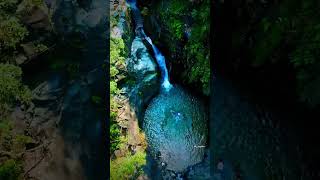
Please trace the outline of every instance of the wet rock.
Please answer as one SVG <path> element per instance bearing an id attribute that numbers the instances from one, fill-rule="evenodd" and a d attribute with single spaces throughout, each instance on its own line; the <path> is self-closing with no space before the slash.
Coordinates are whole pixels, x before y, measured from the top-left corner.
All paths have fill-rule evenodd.
<path id="1" fill-rule="evenodd" d="M 159 151 L 161 155 L 159 161 L 167 163 L 167 169 L 177 172 L 183 172 L 190 166 L 200 163 L 204 157 L 204 148 L 201 147 L 205 145 L 207 136 L 207 118 L 208 118 L 203 105 L 195 98 L 179 87 L 175 86 L 167 93 L 162 93 L 151 101 L 145 113 L 144 125 L 143 127 L 145 131 L 147 140 L 152 153 L 155 155 Z"/>
<path id="2" fill-rule="evenodd" d="M 142 80 L 149 74 L 153 74 L 157 72 L 156 69 L 156 65 L 155 61 L 149 53 L 141 38 L 136 37 L 133 41 L 132 43 L 131 50 L 131 58 L 127 59 L 127 66 L 128 72 L 131 76 L 135 77 L 137 81 L 141 81 Z"/>
<path id="3" fill-rule="evenodd" d="M 127 59 L 126 63 L 129 77 L 133 78 L 135 83 L 128 89 L 128 96 L 130 100 L 131 105 L 136 108 L 135 111 L 139 120 L 142 120 L 143 112 L 144 108 L 151 99 L 159 90 L 157 70 L 155 61 L 149 53 L 141 38 L 136 37 L 132 43 L 131 50 L 131 58 Z"/>
<path id="4" fill-rule="evenodd" d="M 33 99 L 41 101 L 54 100 L 58 98 L 61 95 L 62 91 L 62 77 L 60 76 L 54 76 L 50 79 L 42 83 L 38 86 L 32 91 Z"/>
<path id="5" fill-rule="evenodd" d="M 88 73 L 86 77 L 86 80 L 89 85 L 93 84 L 97 79 L 99 74 L 97 73 L 99 73 L 97 69 L 95 69 L 89 72 Z"/>
<path id="6" fill-rule="evenodd" d="M 57 30 L 63 33 L 69 33 L 82 31 L 81 32 L 87 33 L 90 28 L 95 28 L 99 26 L 105 26 L 108 14 L 104 7 L 108 7 L 107 1 L 99 0 L 94 1 L 88 1 L 86 7 L 79 5 L 79 1 L 63 1 L 57 5 L 54 15 L 55 26 Z"/>

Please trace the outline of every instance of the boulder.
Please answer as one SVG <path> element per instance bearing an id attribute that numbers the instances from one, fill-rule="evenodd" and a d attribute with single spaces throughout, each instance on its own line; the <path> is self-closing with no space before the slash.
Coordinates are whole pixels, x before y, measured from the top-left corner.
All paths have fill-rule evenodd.
<path id="1" fill-rule="evenodd" d="M 61 94 L 62 93 L 62 89 L 61 85 L 62 81 L 61 77 L 57 76 L 49 80 L 42 83 L 38 86 L 32 91 L 33 99 L 40 101 L 54 100 L 58 98 Z"/>
<path id="2" fill-rule="evenodd" d="M 156 65 L 155 61 L 149 53 L 147 48 L 144 44 L 141 38 L 137 37 L 133 40 L 131 48 L 131 58 L 127 59 L 127 68 L 129 75 L 133 76 L 137 81 L 141 81 L 144 80 L 147 75 L 152 74 L 156 74 L 157 72 Z"/>
<path id="3" fill-rule="evenodd" d="M 133 79 L 134 81 L 133 85 L 128 89 L 128 97 L 130 101 L 131 106 L 135 108 L 136 115 L 138 120 L 142 120 L 144 108 L 148 103 L 151 99 L 151 98 L 155 96 L 159 90 L 159 82 L 156 64 L 155 61 L 149 53 L 147 48 L 144 44 L 141 38 L 137 37 L 132 42 L 131 50 L 131 54 L 130 58 L 126 62 L 126 70 L 127 68 L 129 78 Z"/>
<path id="4" fill-rule="evenodd" d="M 21 54 L 18 54 L 16 58 L 15 59 L 15 60 L 18 66 L 19 65 L 20 65 L 26 62 L 28 59 L 25 55 Z"/>
<path id="5" fill-rule="evenodd" d="M 27 13 L 23 13 L 26 14 L 22 17 L 22 21 L 34 29 L 40 29 L 51 30 L 52 28 L 48 13 L 48 10 L 45 11 L 45 8 L 41 8 L 37 6 L 34 6 L 30 8 L 30 10 L 31 11 Z M 29 11 L 29 10 L 26 10 L 23 3 L 21 3 L 19 9 L 21 11 Z"/>

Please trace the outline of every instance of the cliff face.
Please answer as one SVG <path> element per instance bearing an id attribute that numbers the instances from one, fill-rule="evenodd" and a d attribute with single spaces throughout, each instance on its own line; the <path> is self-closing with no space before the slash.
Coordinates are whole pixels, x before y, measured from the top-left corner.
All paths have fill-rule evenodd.
<path id="1" fill-rule="evenodd" d="M 12 176 L 28 179 L 100 179 L 106 176 L 104 169 L 107 165 L 104 157 L 101 120 L 106 116 L 101 99 L 105 99 L 106 81 L 103 66 L 107 50 L 105 44 L 107 33 L 105 26 L 107 22 L 107 15 L 105 9 L 108 4 L 104 1 L 91 1 L 86 4 L 80 4 L 76 1 L 22 1 L 7 12 L 16 11 L 17 20 L 13 19 L 14 24 L 18 22 L 26 26 L 29 34 L 15 45 L 18 51 L 13 51 L 13 55 L 18 55 L 14 62 L 9 58 L 7 62 L 21 66 L 24 74 L 18 78 L 31 89 L 30 103 L 14 102 L 9 116 L 4 120 L 1 113 L 0 124 L 8 124 L 6 134 L 1 129 L 1 150 L 3 144 L 7 144 L 2 138 L 10 135 L 9 145 L 6 149 L 12 156 L 1 156 L 1 167 L 0 179 L 7 179 Z M 9 49 L 0 52 L 7 56 L 11 55 Z M 1 21 L 1 26 L 10 24 L 5 24 Z M 12 22 L 12 18 L 5 21 Z"/>
<path id="2" fill-rule="evenodd" d="M 201 94 L 208 95 L 210 91 L 209 85 L 210 71 L 210 49 L 209 45 L 210 19 L 210 1 L 206 0 L 196 1 L 191 1 L 172 0 L 168 1 L 141 1 L 139 5 L 144 20 L 145 30 L 146 34 L 150 37 L 166 58 L 170 76 L 174 83 L 176 82 L 192 88 Z"/>

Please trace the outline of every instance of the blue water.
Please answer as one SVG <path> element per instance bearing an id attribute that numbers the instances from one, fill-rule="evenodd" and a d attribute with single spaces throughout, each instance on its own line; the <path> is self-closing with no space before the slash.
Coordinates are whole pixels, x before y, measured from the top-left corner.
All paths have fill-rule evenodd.
<path id="1" fill-rule="evenodd" d="M 168 72 L 166 65 L 165 58 L 156 46 L 154 45 L 149 37 L 146 37 L 146 40 L 149 42 L 153 49 L 155 56 L 155 57 L 160 68 L 161 74 L 161 84 L 164 89 L 164 90 L 169 91 L 172 87 L 171 82 L 170 84 Z"/>
<path id="2" fill-rule="evenodd" d="M 157 63 L 159 66 L 161 73 L 161 89 L 165 91 L 166 92 L 170 91 L 170 90 L 172 87 L 172 85 L 169 80 L 169 76 L 168 71 L 166 65 L 165 58 L 159 50 L 152 42 L 151 38 L 146 35 L 142 27 L 139 26 L 138 29 L 139 32 L 136 32 L 142 35 L 145 40 L 151 45 L 154 52 Z M 138 9 L 136 5 L 136 0 L 127 0 L 127 2 L 134 11 L 138 11 Z M 139 14 L 139 17 L 138 16 L 133 18 L 141 18 Z M 138 22 L 137 19 L 136 20 L 136 22 Z"/>

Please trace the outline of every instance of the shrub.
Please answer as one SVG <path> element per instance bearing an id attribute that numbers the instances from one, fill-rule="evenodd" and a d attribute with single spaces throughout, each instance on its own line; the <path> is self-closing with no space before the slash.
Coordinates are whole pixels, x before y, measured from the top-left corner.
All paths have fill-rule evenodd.
<path id="1" fill-rule="evenodd" d="M 133 179 L 137 178 L 141 173 L 142 175 L 142 169 L 143 167 L 146 163 L 146 156 L 145 152 L 137 152 L 136 154 L 132 155 L 126 155 L 128 156 L 118 158 L 115 160 L 110 161 L 110 178 L 111 180 L 128 179 L 132 178 Z"/>
<path id="2" fill-rule="evenodd" d="M 185 30 L 185 23 L 186 19 L 190 19 L 187 21 L 192 21 L 192 24 L 188 23 L 191 27 L 190 36 L 187 43 L 183 44 L 183 49 L 182 58 L 184 62 L 182 62 L 185 69 L 182 76 L 186 83 L 201 84 L 203 93 L 208 95 L 210 91 L 209 85 L 210 73 L 210 62 L 209 58 L 210 54 L 209 47 L 209 40 L 208 40 L 210 29 L 210 1 L 206 0 L 189 3 L 179 0 L 175 0 L 163 4 L 166 4 L 166 7 L 159 6 L 163 9 L 157 9 L 161 12 L 160 15 L 161 20 L 164 24 L 165 28 L 169 31 L 172 41 L 178 41 L 183 42 L 183 37 Z M 176 45 L 175 43 L 167 45 L 172 54 L 181 53 L 177 51 Z"/>
<path id="3" fill-rule="evenodd" d="M 115 98 L 115 96 L 119 94 L 121 90 L 119 88 L 117 82 L 118 82 L 117 75 L 122 75 L 124 74 L 121 70 L 117 68 L 119 64 L 125 64 L 125 60 L 124 56 L 126 55 L 125 46 L 124 42 L 122 38 L 111 38 L 110 41 L 110 122 L 109 120 L 110 126 L 110 153 L 112 153 L 116 150 L 119 149 L 122 144 L 125 143 L 125 139 L 121 134 L 120 128 L 116 121 L 118 110 L 118 106 L 119 106 Z"/>
<path id="4" fill-rule="evenodd" d="M 18 162 L 12 159 L 5 161 L 4 163 L 0 165 L 0 179 L 7 180 L 18 180 L 22 172 L 22 168 L 21 163 Z"/>
<path id="5" fill-rule="evenodd" d="M 17 9 L 15 8 L 18 2 L 18 0 L 0 0 L 0 9 L 2 10 L 9 11 Z"/>
<path id="6" fill-rule="evenodd" d="M 22 70 L 18 67 L 13 65 L 7 64 L 0 64 L 0 106 L 6 105 L 10 105 L 16 101 L 19 101 L 23 103 L 28 103 L 30 102 L 32 97 L 31 92 L 26 86 L 21 83 L 22 74 Z"/>
<path id="7" fill-rule="evenodd" d="M 21 24 L 17 18 L 13 17 L 9 17 L 3 18 L 0 17 L 0 49 L 4 49 L 11 48 L 15 49 L 18 43 L 22 41 L 28 34 L 26 27 L 25 27 Z"/>

